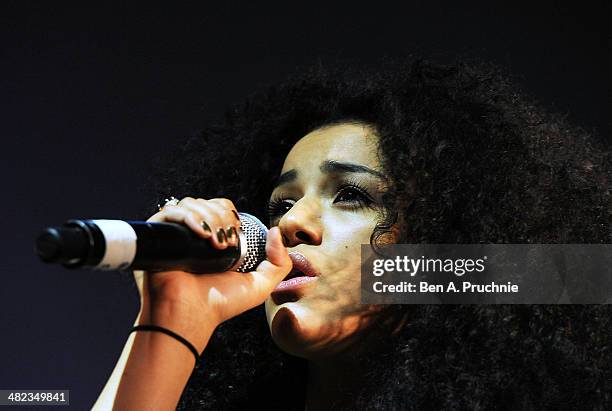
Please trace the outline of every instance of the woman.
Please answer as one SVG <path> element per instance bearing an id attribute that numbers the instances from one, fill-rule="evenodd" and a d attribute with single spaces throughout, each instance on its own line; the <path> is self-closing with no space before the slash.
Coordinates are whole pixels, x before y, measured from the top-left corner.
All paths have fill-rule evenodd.
<path id="1" fill-rule="evenodd" d="M 359 303 L 359 251 L 360 244 L 419 243 L 610 243 L 610 156 L 589 134 L 542 110 L 520 94 L 496 69 L 459 64 L 446 67 L 416 60 L 372 72 L 316 69 L 257 96 L 230 112 L 222 125 L 213 126 L 183 146 L 176 160 L 155 180 L 162 198 L 171 194 L 182 199 L 178 205 L 164 207 L 151 220 L 182 222 L 220 248 L 235 244 L 236 209 L 264 217 L 267 207 L 271 229 L 267 245 L 268 259 L 251 274 L 223 273 L 201 277 L 179 272 L 136 276 L 143 302 L 137 324 L 159 324 L 188 339 L 202 355 L 202 362 L 190 376 L 195 361 L 187 348 L 175 339 L 158 332 L 132 332 L 122 356 L 98 403 L 129 409 L 177 408 L 182 409 L 227 409 L 258 406 L 274 409 L 461 409 L 500 408 L 517 409 L 576 408 L 603 409 L 611 404 L 612 312 L 605 306 L 366 306 Z"/>

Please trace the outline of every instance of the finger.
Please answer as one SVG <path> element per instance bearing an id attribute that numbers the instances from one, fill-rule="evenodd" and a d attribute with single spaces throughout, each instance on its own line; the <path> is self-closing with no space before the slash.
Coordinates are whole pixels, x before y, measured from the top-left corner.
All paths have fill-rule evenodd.
<path id="1" fill-rule="evenodd" d="M 222 223 L 221 223 L 227 235 L 228 244 L 234 246 L 238 245 L 238 237 L 237 233 L 240 228 L 240 221 L 237 217 L 237 212 L 231 201 L 226 199 L 214 199 L 206 201 L 207 205 L 216 211 Z"/>
<path id="2" fill-rule="evenodd" d="M 224 198 L 215 198 L 208 200 L 208 202 L 220 205 L 224 208 L 231 210 L 235 213 L 237 214 L 237 210 L 235 206 L 231 200 Z M 238 216 L 235 217 L 238 219 Z"/>
<path id="3" fill-rule="evenodd" d="M 222 216 L 223 220 L 228 226 L 230 225 L 238 229 L 240 226 L 240 221 L 237 210 L 231 201 L 226 199 L 212 199 L 207 201 L 207 204 L 212 207 L 219 212 L 219 215 Z"/>
<path id="4" fill-rule="evenodd" d="M 202 199 L 196 199 L 189 197 L 182 200 L 179 204 L 179 206 L 195 211 L 199 215 L 206 224 L 200 222 L 206 229 L 206 225 L 212 232 L 212 243 L 215 248 L 222 250 L 228 247 L 227 236 L 227 225 L 224 221 L 224 217 L 218 211 L 209 201 Z"/>
<path id="5" fill-rule="evenodd" d="M 145 221 L 149 222 L 160 222 L 164 221 L 163 218 L 163 213 L 160 209 L 160 211 L 154 214 Z"/>
<path id="6" fill-rule="evenodd" d="M 173 205 L 168 205 L 166 206 L 165 206 L 146 220 L 148 222 L 162 222 L 166 221 L 165 218 L 165 214 L 164 209 L 165 211 L 166 207 L 170 207 Z"/>
<path id="7" fill-rule="evenodd" d="M 191 230 L 195 232 L 203 238 L 208 239 L 213 237 L 211 227 L 202 224 L 202 221 L 210 220 L 213 218 L 209 216 L 202 216 L 198 211 L 182 206 L 177 205 L 175 206 L 167 206 L 160 212 L 161 214 L 162 221 L 169 222 L 174 222 L 187 225 Z"/>

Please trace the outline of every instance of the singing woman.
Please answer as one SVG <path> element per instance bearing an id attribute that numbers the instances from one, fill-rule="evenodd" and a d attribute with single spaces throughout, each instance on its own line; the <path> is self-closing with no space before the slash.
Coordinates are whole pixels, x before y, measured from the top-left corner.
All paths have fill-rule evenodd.
<path id="1" fill-rule="evenodd" d="M 97 402 L 95 408 L 136 409 L 238 409 L 243 407 L 287 410 L 360 409 L 606 409 L 612 404 L 612 310 L 607 306 L 364 305 L 360 303 L 360 246 L 400 243 L 611 243 L 611 155 L 597 138 L 540 107 L 495 67 L 462 63 L 443 65 L 412 59 L 370 70 L 317 67 L 254 95 L 228 112 L 225 119 L 189 139 L 153 181 L 160 199 L 172 195 L 181 200 L 154 213 L 149 220 L 183 223 L 220 249 L 236 244 L 240 222 L 236 211 L 247 211 L 268 222 L 267 259 L 251 273 L 228 272 L 200 276 L 184 272 L 134 273 L 141 296 L 141 310 L 134 324 L 159 326 L 175 335 L 153 331 L 131 333 L 113 374 Z"/>

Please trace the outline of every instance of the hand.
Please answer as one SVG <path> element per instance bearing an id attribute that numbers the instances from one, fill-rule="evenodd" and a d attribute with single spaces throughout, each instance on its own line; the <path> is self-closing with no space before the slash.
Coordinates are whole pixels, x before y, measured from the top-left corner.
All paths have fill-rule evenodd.
<path id="1" fill-rule="evenodd" d="M 139 323 L 160 325 L 170 329 L 191 341 L 201 353 L 215 327 L 222 322 L 262 303 L 292 268 L 292 263 L 285 248 L 278 228 L 274 227 L 269 231 L 266 246 L 267 260 L 263 261 L 254 271 L 247 273 L 231 271 L 221 273 L 197 275 L 181 271 L 174 271 L 151 273 L 135 272 L 136 279 L 141 297 L 141 315 Z M 150 217 L 148 221 L 183 223 L 203 238 L 208 239 L 215 248 L 223 249 L 230 245 L 236 245 L 238 241 L 236 233 L 241 225 L 235 207 L 231 201 L 226 199 L 214 199 L 208 200 L 186 197 L 176 205 L 165 206 L 161 211 Z"/>

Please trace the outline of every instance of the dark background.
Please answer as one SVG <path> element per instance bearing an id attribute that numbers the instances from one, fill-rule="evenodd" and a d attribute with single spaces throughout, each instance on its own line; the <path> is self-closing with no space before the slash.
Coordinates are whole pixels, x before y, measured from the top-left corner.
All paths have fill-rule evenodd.
<path id="1" fill-rule="evenodd" d="M 162 156 L 184 135 L 192 134 L 209 120 L 219 118 L 230 103 L 318 59 L 349 58 L 361 63 L 374 63 L 384 56 L 422 54 L 445 61 L 458 56 L 480 57 L 506 67 L 540 102 L 610 141 L 612 126 L 610 119 L 610 9 L 603 2 L 569 7 L 551 1 L 527 7 L 479 4 L 416 2 L 405 8 L 376 2 L 368 7 L 309 4 L 280 8 L 233 4 L 215 7 L 176 5 L 170 7 L 114 8 L 35 6 L 21 2 L 3 2 L 0 8 L 0 76 L 2 155 L 2 216 L 3 224 L 0 295 L 0 389 L 70 389 L 72 409 L 87 409 L 93 404 L 115 364 L 138 308 L 137 295 L 129 279 L 117 273 L 100 273 L 42 265 L 33 254 L 33 239 L 40 229 L 73 218 L 141 219 L 151 197 L 143 189 L 155 157 Z"/>

